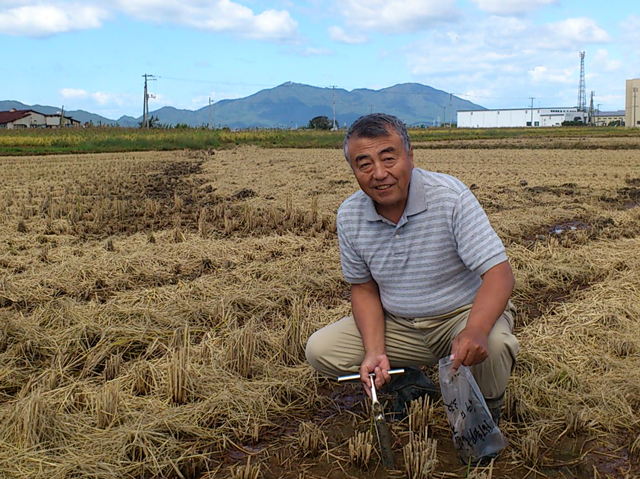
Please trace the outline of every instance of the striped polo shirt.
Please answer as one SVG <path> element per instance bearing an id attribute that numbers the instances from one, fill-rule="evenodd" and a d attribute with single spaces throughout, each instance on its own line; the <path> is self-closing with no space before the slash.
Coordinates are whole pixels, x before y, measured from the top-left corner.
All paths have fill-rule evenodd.
<path id="1" fill-rule="evenodd" d="M 391 314 L 407 318 L 425 317 L 445 314 L 473 302 L 481 283 L 481 275 L 494 266 L 507 260 L 504 246 L 490 224 L 484 211 L 471 191 L 459 180 L 451 176 L 414 168 L 411 176 L 408 199 L 404 212 L 397 225 L 379 215 L 372 200 L 362 191 L 358 191 L 343 202 L 337 213 L 337 225 L 342 267 L 346 281 L 353 284 L 361 284 L 373 279 L 378 285 L 383 308 Z"/>

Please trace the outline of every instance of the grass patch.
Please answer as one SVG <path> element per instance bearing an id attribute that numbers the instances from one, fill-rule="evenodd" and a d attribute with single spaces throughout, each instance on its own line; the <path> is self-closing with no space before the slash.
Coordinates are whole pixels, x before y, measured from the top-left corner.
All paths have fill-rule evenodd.
<path id="1" fill-rule="evenodd" d="M 147 151 L 151 150 L 210 149 L 230 148 L 241 145 L 253 145 L 265 148 L 341 148 L 345 131 L 281 130 L 244 130 L 240 131 L 196 129 L 139 129 L 108 127 L 93 127 L 73 129 L 33 129 L 0 131 L 0 155 L 39 155 L 48 154 Z M 558 142 L 553 140 L 572 138 L 609 139 L 640 139 L 640 133 L 635 129 L 601 127 L 597 128 L 568 128 L 534 128 L 468 129 L 443 128 L 413 129 L 409 132 L 413 141 L 420 148 L 435 146 L 439 148 L 446 147 L 442 142 L 460 142 L 480 140 L 517 140 L 546 139 L 551 141 L 539 144 L 547 148 L 563 148 L 580 147 L 582 141 Z M 524 145 L 506 142 L 500 147 L 515 148 L 530 148 L 529 144 Z M 630 148 L 628 140 L 615 143 L 616 148 Z M 496 148 L 490 142 L 474 146 Z M 634 142 L 632 148 L 639 148 Z"/>

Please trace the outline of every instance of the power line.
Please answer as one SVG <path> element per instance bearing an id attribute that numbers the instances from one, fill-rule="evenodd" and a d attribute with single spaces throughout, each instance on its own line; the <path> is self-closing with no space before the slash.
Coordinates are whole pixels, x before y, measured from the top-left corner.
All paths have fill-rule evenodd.
<path id="1" fill-rule="evenodd" d="M 191 78 L 186 78 L 163 76 L 159 76 L 155 78 L 161 78 L 164 80 L 179 81 L 217 85 L 245 86 L 266 87 L 273 87 L 273 84 L 244 83 L 242 82 L 225 82 Z M 527 99 L 530 97 L 512 97 L 490 96 L 462 93 L 450 92 L 449 94 L 459 97 L 482 98 L 486 99 L 509 100 L 518 100 Z M 386 91 L 385 94 L 409 95 L 426 96 L 430 96 L 432 92 L 394 92 Z M 337 85 L 324 85 L 317 88 L 334 89 L 339 88 Z M 370 90 L 373 92 L 379 92 L 379 90 Z M 539 99 L 546 99 L 543 97 L 535 97 Z M 360 90 L 362 88 L 355 88 L 356 90 Z M 340 88 L 343 89 L 349 91 L 347 88 Z"/>

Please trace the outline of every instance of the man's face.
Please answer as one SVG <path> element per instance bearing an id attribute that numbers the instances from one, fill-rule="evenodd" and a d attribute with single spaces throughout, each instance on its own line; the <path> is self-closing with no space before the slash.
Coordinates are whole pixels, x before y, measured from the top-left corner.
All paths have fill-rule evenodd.
<path id="1" fill-rule="evenodd" d="M 412 170 L 414 166 L 413 159 L 413 149 L 408 154 L 404 148 L 400 137 L 394 130 L 388 130 L 390 135 L 373 138 L 351 138 L 348 142 L 348 155 L 350 163 L 360 187 L 375 203 L 379 214 L 395 222 L 401 217 L 407 201 Z"/>

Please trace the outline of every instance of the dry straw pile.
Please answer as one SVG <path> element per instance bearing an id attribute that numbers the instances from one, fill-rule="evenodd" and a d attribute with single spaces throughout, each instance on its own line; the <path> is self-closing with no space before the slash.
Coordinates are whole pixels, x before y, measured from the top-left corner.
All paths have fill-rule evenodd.
<path id="1" fill-rule="evenodd" d="M 342 281 L 335 235 L 335 208 L 356 186 L 338 150 L 266 150 L 243 148 L 214 154 L 158 153 L 0 159 L 3 180 L 0 202 L 0 476 L 10 478 L 157 478 L 320 476 L 333 469 L 349 474 L 376 474 L 380 463 L 376 451 L 368 451 L 366 410 L 350 421 L 329 400 L 351 392 L 319 380 L 303 360 L 305 339 L 317 328 L 349 313 L 348 286 Z M 638 192 L 640 188 L 640 158 L 636 150 L 607 151 L 485 150 L 417 150 L 417 165 L 454 174 L 471 186 L 505 241 L 517 278 L 518 333 L 523 348 L 508 390 L 504 426 L 512 445 L 500 459 L 507 469 L 568 467 L 577 472 L 610 462 L 619 478 L 636 466 L 640 448 L 640 254 Z M 395 424 L 397 460 L 405 458 L 408 477 L 439 477 L 452 468 L 442 410 L 422 404 L 410 416 L 420 425 Z M 482 477 L 500 477 L 499 463 Z"/>

